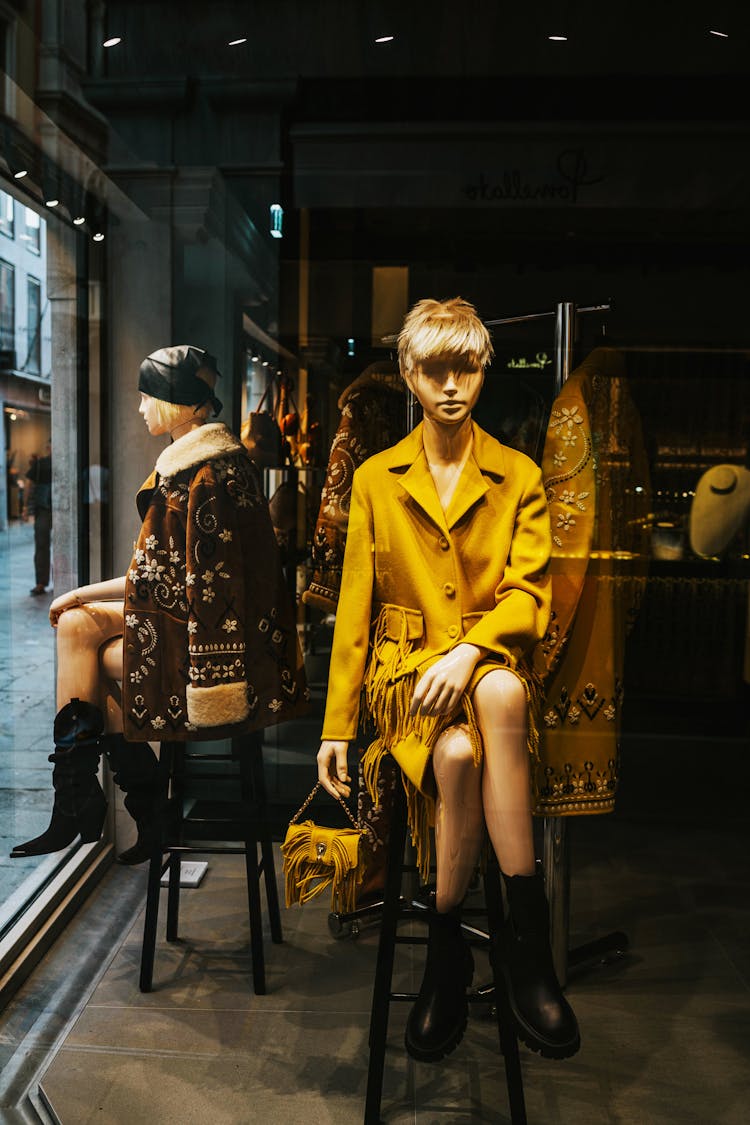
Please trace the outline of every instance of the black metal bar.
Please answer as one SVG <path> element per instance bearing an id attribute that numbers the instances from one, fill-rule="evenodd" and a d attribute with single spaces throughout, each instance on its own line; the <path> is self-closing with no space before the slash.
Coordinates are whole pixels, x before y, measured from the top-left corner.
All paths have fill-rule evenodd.
<path id="1" fill-rule="evenodd" d="M 378 1125 L 380 1118 L 391 985 L 392 981 L 402 872 L 401 867 L 406 838 L 406 808 L 403 787 L 397 784 L 393 802 L 383 912 L 373 992 L 369 1038 L 370 1052 L 364 1120 L 364 1125 Z"/>
<path id="2" fill-rule="evenodd" d="M 491 945 L 491 959 L 495 989 L 495 1000 L 500 1046 L 503 1056 L 506 1074 L 506 1081 L 512 1125 L 526 1125 L 527 1120 L 517 1036 L 503 975 L 499 965 L 500 949 L 498 939 L 502 923 L 502 895 L 497 861 L 491 856 L 485 874 L 485 894 Z"/>
<path id="3" fill-rule="evenodd" d="M 146 993 L 152 990 L 159 903 L 160 885 L 162 870 L 162 856 L 160 851 L 154 851 L 150 859 L 147 889 L 139 984 L 140 991 Z"/>
<path id="4" fill-rule="evenodd" d="M 283 943 L 283 937 L 272 840 L 268 829 L 264 828 L 260 841 L 263 871 L 272 943 L 279 944 Z M 267 799 L 261 739 L 259 737 L 257 746 L 249 750 L 250 762 L 251 795 L 257 809 L 266 809 Z"/>

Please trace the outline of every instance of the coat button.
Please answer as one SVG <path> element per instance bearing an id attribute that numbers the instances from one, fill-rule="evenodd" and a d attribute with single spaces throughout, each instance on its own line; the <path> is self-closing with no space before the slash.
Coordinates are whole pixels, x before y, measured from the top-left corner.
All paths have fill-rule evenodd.
<path id="1" fill-rule="evenodd" d="M 446 596 L 450 598 L 454 597 L 456 592 L 455 586 L 451 583 L 444 583 L 443 590 Z"/>
<path id="2" fill-rule="evenodd" d="M 458 626 L 453 625 L 448 628 L 447 632 L 449 637 L 454 638 L 458 636 L 459 632 Z"/>
<path id="3" fill-rule="evenodd" d="M 441 535 L 438 540 L 440 548 L 443 550 L 448 550 L 450 545 L 448 540 L 445 536 Z"/>

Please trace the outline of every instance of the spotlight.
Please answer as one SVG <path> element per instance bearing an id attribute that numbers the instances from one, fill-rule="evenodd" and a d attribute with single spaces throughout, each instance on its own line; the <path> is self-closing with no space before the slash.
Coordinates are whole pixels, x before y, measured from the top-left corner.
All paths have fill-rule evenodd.
<path id="1" fill-rule="evenodd" d="M 15 173 L 14 174 L 14 178 L 20 180 L 28 175 L 28 170 L 22 169 Z"/>
<path id="2" fill-rule="evenodd" d="M 270 207 L 270 233 L 273 238 L 280 239 L 283 237 L 283 209 L 281 205 L 277 203 L 273 203 Z"/>
<path id="3" fill-rule="evenodd" d="M 729 37 L 728 33 L 717 30 L 709 30 L 709 34 L 713 36 L 728 39 Z"/>
<path id="4" fill-rule="evenodd" d="M 86 221 L 85 216 L 81 215 L 77 216 L 72 220 L 74 225 L 79 226 L 83 225 Z"/>
<path id="5" fill-rule="evenodd" d="M 120 44 L 122 41 L 121 37 L 116 36 L 108 39 L 103 42 L 103 46 L 106 48 L 110 48 Z"/>
<path id="6" fill-rule="evenodd" d="M 45 205 L 50 208 L 55 208 L 59 206 L 60 200 L 56 198 L 53 198 L 45 200 Z"/>
<path id="7" fill-rule="evenodd" d="M 239 38 L 228 42 L 228 46 L 232 46 L 239 45 L 243 44 L 247 42 L 247 38 L 245 37 L 243 38 Z"/>
<path id="8" fill-rule="evenodd" d="M 254 355 L 252 356 L 251 357 L 251 362 L 255 363 L 259 362 L 259 357 L 258 355 Z"/>
<path id="9" fill-rule="evenodd" d="M 550 35 L 548 37 L 549 41 L 558 42 L 567 42 L 569 38 L 565 35 Z"/>
<path id="10" fill-rule="evenodd" d="M 394 41 L 395 37 L 392 35 L 385 35 L 376 38 L 375 41 L 376 44 L 381 44 Z"/>
<path id="11" fill-rule="evenodd" d="M 104 241 L 105 235 L 100 231 L 93 235 L 93 241 L 98 243 Z"/>

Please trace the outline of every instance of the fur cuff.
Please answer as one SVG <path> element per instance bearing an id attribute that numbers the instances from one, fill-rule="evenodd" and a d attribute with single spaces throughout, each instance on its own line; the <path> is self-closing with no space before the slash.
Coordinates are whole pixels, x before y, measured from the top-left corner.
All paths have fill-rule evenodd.
<path id="1" fill-rule="evenodd" d="M 223 423 L 206 423 L 182 436 L 161 452 L 154 467 L 162 478 L 169 478 L 184 470 L 207 461 L 238 452 L 244 448 L 240 442 Z"/>
<path id="2" fill-rule="evenodd" d="M 240 723 L 249 716 L 249 706 L 246 683 L 223 684 L 205 688 L 188 685 L 186 694 L 188 717 L 189 722 L 200 728 Z"/>

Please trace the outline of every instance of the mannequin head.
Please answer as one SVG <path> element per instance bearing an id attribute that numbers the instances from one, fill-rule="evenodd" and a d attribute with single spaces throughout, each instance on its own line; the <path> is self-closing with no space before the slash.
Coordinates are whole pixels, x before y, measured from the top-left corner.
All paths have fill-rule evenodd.
<path id="1" fill-rule="evenodd" d="M 417 303 L 408 314 L 398 338 L 399 365 L 403 378 L 422 406 L 425 417 L 443 425 L 454 426 L 465 421 L 476 403 L 483 383 L 485 367 L 493 353 L 489 334 L 472 305 L 459 297 L 444 301 L 426 299 Z"/>
<path id="2" fill-rule="evenodd" d="M 219 374 L 215 358 L 204 350 L 190 345 L 180 345 L 157 350 L 144 360 L 139 370 L 139 386 L 141 401 L 139 409 L 152 435 L 169 433 L 173 436 L 205 423 L 212 412 L 217 415 L 221 409 L 221 404 L 213 392 Z"/>

